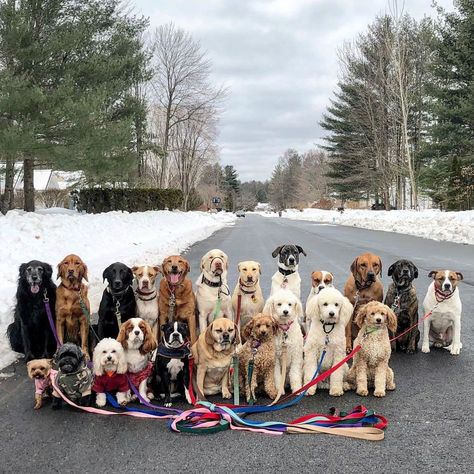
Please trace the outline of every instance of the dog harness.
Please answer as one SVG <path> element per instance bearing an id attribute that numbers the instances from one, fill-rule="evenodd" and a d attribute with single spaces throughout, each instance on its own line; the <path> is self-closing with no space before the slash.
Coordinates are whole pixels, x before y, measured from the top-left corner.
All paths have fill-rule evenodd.
<path id="1" fill-rule="evenodd" d="M 92 378 L 92 373 L 88 367 L 84 366 L 77 371 L 69 374 L 58 371 L 54 382 L 59 386 L 61 390 L 70 400 L 75 401 L 79 400 L 82 397 L 91 393 Z"/>
<path id="2" fill-rule="evenodd" d="M 42 395 L 48 388 L 52 387 L 52 383 L 50 377 L 48 376 L 49 377 L 39 379 L 37 378 L 34 379 L 35 385 L 35 394 Z"/>
<path id="3" fill-rule="evenodd" d="M 176 348 L 169 347 L 163 339 L 159 344 L 157 350 L 157 356 L 159 356 L 171 359 L 180 359 L 187 358 L 191 356 L 191 351 L 189 347 L 189 342 L 185 341 L 182 345 Z"/>
<path id="4" fill-rule="evenodd" d="M 106 373 L 103 375 L 94 377 L 94 382 L 92 388 L 93 391 L 97 393 L 114 392 L 112 391 L 122 392 L 126 392 L 129 390 L 129 386 L 126 374 L 119 374 L 116 372 L 111 373 Z"/>
<path id="5" fill-rule="evenodd" d="M 153 371 L 153 363 L 149 360 L 147 364 L 141 371 L 135 373 L 129 372 L 127 373 L 130 383 L 136 387 L 138 387 L 142 381 L 143 381 L 150 377 Z"/>

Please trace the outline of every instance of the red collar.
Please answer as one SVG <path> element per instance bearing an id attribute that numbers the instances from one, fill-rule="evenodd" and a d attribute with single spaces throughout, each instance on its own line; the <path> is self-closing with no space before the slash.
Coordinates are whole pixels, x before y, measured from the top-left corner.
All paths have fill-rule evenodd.
<path id="1" fill-rule="evenodd" d="M 437 288 L 436 283 L 434 286 L 435 294 L 435 298 L 437 302 L 438 303 L 442 302 L 452 297 L 455 291 L 455 290 L 447 294 L 443 292 Z"/>
<path id="2" fill-rule="evenodd" d="M 279 328 L 285 333 L 287 332 L 293 323 L 295 321 L 291 321 L 291 322 L 283 324 L 278 324 Z"/>

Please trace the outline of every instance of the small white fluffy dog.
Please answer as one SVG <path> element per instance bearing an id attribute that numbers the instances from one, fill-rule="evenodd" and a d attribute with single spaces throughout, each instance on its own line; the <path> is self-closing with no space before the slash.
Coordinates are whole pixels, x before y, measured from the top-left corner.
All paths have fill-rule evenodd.
<path id="1" fill-rule="evenodd" d="M 239 325 L 242 329 L 254 316 L 262 311 L 264 304 L 263 296 L 259 281 L 261 270 L 261 264 L 255 261 L 243 261 L 238 264 L 239 278 L 233 293 L 232 300 L 233 309 L 235 317 L 237 317 L 238 301 L 239 294 L 241 296 L 240 315 L 240 323 Z"/>
<path id="2" fill-rule="evenodd" d="M 328 287 L 323 289 L 313 298 L 308 302 L 306 317 L 311 319 L 311 327 L 304 345 L 304 384 L 309 383 L 315 372 L 323 351 L 327 350 L 321 366 L 320 373 L 329 369 L 342 360 L 346 356 L 345 327 L 352 317 L 353 307 L 348 298 L 342 295 L 337 289 Z M 333 396 L 341 396 L 344 392 L 344 377 L 348 371 L 349 365 L 345 364 L 330 376 L 329 385 L 326 381 L 317 385 L 321 388 L 329 388 L 329 394 Z M 316 384 L 308 389 L 306 395 L 313 395 L 316 391 Z M 326 345 L 326 337 L 328 342 Z"/>
<path id="3" fill-rule="evenodd" d="M 128 382 L 125 375 L 127 371 L 127 363 L 122 345 L 117 340 L 110 338 L 103 338 L 97 345 L 94 350 L 93 357 L 93 362 L 94 382 L 93 389 L 96 393 L 96 406 L 101 407 L 106 406 L 106 391 L 117 390 L 117 400 L 119 404 L 125 405 L 129 399 L 130 393 L 128 386 Z"/>
<path id="4" fill-rule="evenodd" d="M 229 288 L 227 284 L 228 257 L 222 250 L 214 249 L 208 252 L 202 257 L 200 266 L 201 272 L 196 282 L 196 297 L 199 314 L 199 324 L 200 334 L 204 333 L 209 325 L 215 318 L 226 317 L 233 321 L 233 316 L 232 303 Z M 221 305 L 219 313 L 214 317 L 214 313 L 219 294 L 221 298 Z"/>
<path id="5" fill-rule="evenodd" d="M 459 355 L 462 345 L 460 340 L 462 304 L 457 286 L 459 281 L 463 280 L 463 275 L 459 272 L 447 270 L 435 270 L 430 272 L 428 276 L 434 280 L 429 287 L 423 303 L 424 313 L 433 311 L 431 315 L 424 320 L 424 330 L 422 348 L 422 352 L 426 353 L 430 353 L 430 345 L 446 348 L 453 355 Z"/>
<path id="6" fill-rule="evenodd" d="M 290 289 L 278 289 L 267 301 L 263 310 L 263 314 L 268 314 L 272 316 L 277 320 L 280 331 L 275 337 L 275 342 L 277 358 L 275 366 L 275 385 L 280 391 L 284 385 L 289 380 L 292 392 L 302 387 L 303 351 L 303 335 L 298 320 L 298 315 L 302 314 L 302 306 L 300 301 Z M 282 380 L 282 348 L 284 341 L 286 344 L 286 375 L 285 380 Z"/>
<path id="7" fill-rule="evenodd" d="M 157 348 L 157 342 L 153 331 L 148 323 L 144 320 L 140 318 L 131 318 L 122 324 L 117 340 L 121 344 L 124 349 L 127 364 L 128 376 L 132 384 L 137 387 L 142 398 L 148 403 L 153 396 L 152 392 L 147 392 L 148 378 L 151 377 L 153 370 L 153 364 L 151 361 L 152 352 Z M 137 397 L 132 395 L 131 400 Z"/>
<path id="8" fill-rule="evenodd" d="M 333 287 L 334 278 L 331 272 L 321 270 L 317 270 L 312 272 L 311 276 L 311 280 L 312 286 L 306 302 L 306 306 L 304 326 L 307 334 L 309 333 L 311 325 L 311 318 L 307 314 L 309 304 L 312 298 L 313 298 L 323 289 L 327 287 Z"/>

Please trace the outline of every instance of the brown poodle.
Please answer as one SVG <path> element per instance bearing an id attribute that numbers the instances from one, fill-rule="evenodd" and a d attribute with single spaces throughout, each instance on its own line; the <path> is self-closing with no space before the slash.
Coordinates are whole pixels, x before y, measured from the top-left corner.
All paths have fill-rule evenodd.
<path id="1" fill-rule="evenodd" d="M 356 389 L 357 395 L 368 396 L 368 386 L 375 388 L 373 396 L 380 397 L 385 396 L 385 390 L 395 390 L 394 371 L 388 366 L 391 353 L 389 331 L 395 334 L 397 326 L 397 319 L 395 313 L 387 306 L 377 301 L 372 301 L 360 307 L 355 320 L 360 329 L 353 346 L 361 345 L 361 349 L 356 353 L 352 366 L 347 375 L 347 381 L 352 389 Z"/>
<path id="2" fill-rule="evenodd" d="M 258 386 L 263 384 L 264 391 L 272 399 L 276 399 L 278 392 L 275 383 L 274 373 L 276 356 L 275 341 L 275 336 L 279 330 L 278 323 L 270 316 L 259 313 L 252 318 L 245 326 L 243 330 L 243 335 L 246 340 L 245 344 L 238 350 L 239 360 L 239 375 L 241 388 L 245 388 L 247 402 L 256 399 L 255 393 Z M 251 382 L 248 378 L 249 364 L 253 358 L 254 363 L 253 372 L 251 378 Z"/>

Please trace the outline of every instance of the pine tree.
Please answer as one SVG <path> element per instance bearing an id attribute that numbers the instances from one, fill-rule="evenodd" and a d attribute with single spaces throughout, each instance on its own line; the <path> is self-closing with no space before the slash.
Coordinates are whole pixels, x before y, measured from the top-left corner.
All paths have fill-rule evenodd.
<path id="1" fill-rule="evenodd" d="M 146 76 L 146 56 L 141 47 L 140 37 L 148 22 L 142 19 L 123 14 L 120 0 L 13 0 L 0 3 L 0 107 L 5 117 L 0 127 L 0 147 L 17 161 L 24 161 L 25 210 L 34 210 L 33 171 L 35 164 L 47 163 L 64 169 L 83 170 L 90 181 L 129 182 L 135 172 L 135 159 L 133 147 L 133 122 L 142 106 L 133 97 L 132 87 L 135 81 Z"/>
<path id="2" fill-rule="evenodd" d="M 224 173 L 222 185 L 222 188 L 224 192 L 224 208 L 230 211 L 235 211 L 236 199 L 239 193 L 240 184 L 238 180 L 238 175 L 236 169 L 231 165 L 226 165 L 224 168 Z"/>
<path id="3" fill-rule="evenodd" d="M 457 0 L 455 4 L 456 10 L 448 13 L 440 10 L 441 21 L 438 27 L 438 36 L 436 44 L 436 57 L 433 69 L 434 80 L 428 90 L 432 99 L 433 125 L 431 131 L 432 138 L 425 152 L 427 167 L 424 172 L 424 184 L 435 201 L 448 210 L 474 209 L 474 76 L 474 3 L 470 0 Z"/>

